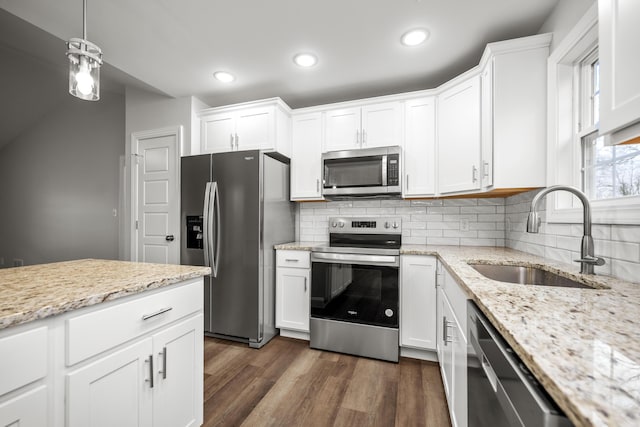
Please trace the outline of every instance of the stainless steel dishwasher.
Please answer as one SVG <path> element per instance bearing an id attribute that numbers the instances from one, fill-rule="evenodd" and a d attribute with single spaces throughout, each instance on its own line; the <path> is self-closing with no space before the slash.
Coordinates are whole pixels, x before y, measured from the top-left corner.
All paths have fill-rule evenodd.
<path id="1" fill-rule="evenodd" d="M 537 427 L 568 427 L 573 425 L 533 376 L 511 348 L 472 301 L 468 302 L 468 337 L 469 337 L 467 378 L 468 384 L 468 426 L 473 427 L 508 427 L 512 426 Z"/>

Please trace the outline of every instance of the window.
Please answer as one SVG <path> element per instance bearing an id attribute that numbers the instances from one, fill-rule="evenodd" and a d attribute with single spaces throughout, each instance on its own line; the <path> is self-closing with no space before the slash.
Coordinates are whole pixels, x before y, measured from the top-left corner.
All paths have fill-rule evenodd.
<path id="1" fill-rule="evenodd" d="M 562 184 L 582 188 L 591 200 L 593 222 L 597 224 L 640 224 L 640 144 L 609 146 L 598 134 L 600 91 L 600 63 L 598 59 L 598 17 L 597 4 L 594 4 L 577 24 L 555 48 L 548 59 L 548 89 L 549 103 L 547 148 L 548 152 L 548 176 L 547 185 Z M 551 223 L 582 223 L 582 207 L 577 198 L 566 192 L 553 192 L 547 199 L 547 221 Z"/>
<path id="2" fill-rule="evenodd" d="M 599 73 L 600 68 L 597 54 L 597 50 L 593 50 L 579 65 L 580 91 L 581 95 L 579 117 L 579 122 L 582 157 L 582 188 L 591 200 L 599 200 L 640 195 L 640 144 L 614 146 L 606 146 L 603 137 L 598 136 L 600 88 Z"/>

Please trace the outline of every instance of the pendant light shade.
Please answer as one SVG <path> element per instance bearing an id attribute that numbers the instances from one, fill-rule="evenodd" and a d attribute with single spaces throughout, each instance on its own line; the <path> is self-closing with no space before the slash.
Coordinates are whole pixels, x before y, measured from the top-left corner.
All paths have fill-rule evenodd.
<path id="1" fill-rule="evenodd" d="M 71 38 L 67 43 L 68 50 L 66 54 L 69 60 L 69 93 L 78 98 L 85 100 L 96 101 L 100 99 L 100 68 L 102 64 L 102 53 L 100 48 L 87 40 L 86 31 L 86 0 L 83 0 L 83 38 Z"/>

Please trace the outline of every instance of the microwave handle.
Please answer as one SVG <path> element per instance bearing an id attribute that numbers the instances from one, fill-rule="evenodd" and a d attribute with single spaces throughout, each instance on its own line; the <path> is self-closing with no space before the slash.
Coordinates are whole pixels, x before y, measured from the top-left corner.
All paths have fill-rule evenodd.
<path id="1" fill-rule="evenodd" d="M 382 170 L 382 183 L 383 187 L 388 185 L 387 176 L 388 155 L 383 155 L 382 158 L 382 166 L 381 164 Z"/>

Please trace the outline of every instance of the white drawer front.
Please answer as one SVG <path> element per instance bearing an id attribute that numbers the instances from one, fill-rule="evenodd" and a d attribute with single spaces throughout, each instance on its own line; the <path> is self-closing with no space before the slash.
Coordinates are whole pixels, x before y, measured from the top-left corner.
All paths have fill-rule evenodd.
<path id="1" fill-rule="evenodd" d="M 277 250 L 277 267 L 309 268 L 310 268 L 310 251 L 283 250 Z"/>
<path id="2" fill-rule="evenodd" d="M 203 279 L 197 279 L 175 288 L 170 287 L 163 291 L 124 302 L 102 309 L 95 310 L 71 318 L 66 321 L 67 339 L 67 357 L 66 364 L 69 366 L 121 344 L 129 340 L 195 312 L 203 310 L 204 299 L 203 294 Z"/>
<path id="3" fill-rule="evenodd" d="M 12 399 L 0 404 L 0 426 L 19 427 L 45 427 L 49 425 L 49 418 L 47 408 L 47 386 L 41 386 L 26 393 L 21 394 Z"/>
<path id="4" fill-rule="evenodd" d="M 46 376 L 47 372 L 47 360 L 48 346 L 47 339 L 48 335 L 46 326 L 10 335 L 0 339 L 0 396 Z"/>

